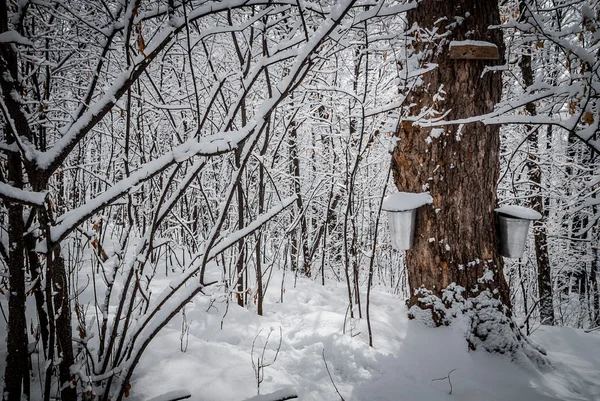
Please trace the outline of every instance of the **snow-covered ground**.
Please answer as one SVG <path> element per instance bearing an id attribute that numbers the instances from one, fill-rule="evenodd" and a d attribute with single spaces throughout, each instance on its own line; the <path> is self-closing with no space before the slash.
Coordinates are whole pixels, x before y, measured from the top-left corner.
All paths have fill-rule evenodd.
<path id="1" fill-rule="evenodd" d="M 241 401 L 257 396 L 256 374 L 251 361 L 270 363 L 279 346 L 278 358 L 269 366 L 264 367 L 260 393 L 296 394 L 304 401 L 340 400 L 332 381 L 346 401 L 359 400 L 419 401 L 468 400 L 487 401 L 600 400 L 600 331 L 588 333 L 570 328 L 540 327 L 534 333 L 532 339 L 546 349 L 553 368 L 541 371 L 509 361 L 509 356 L 488 354 L 484 351 L 469 352 L 465 339 L 466 325 L 457 320 L 451 326 L 433 329 L 407 317 L 407 309 L 402 299 L 376 287 L 371 293 L 371 311 L 374 348 L 369 347 L 364 305 L 366 294 L 362 293 L 364 319 L 349 319 L 345 284 L 328 280 L 325 287 L 310 279 L 298 278 L 294 287 L 294 278 L 288 274 L 285 280 L 284 303 L 280 302 L 282 274 L 273 273 L 266 297 L 263 317 L 256 315 L 255 304 L 246 309 L 231 302 L 227 307 L 222 296 L 200 295 L 185 307 L 185 317 L 179 314 L 150 345 L 134 374 L 129 400 L 141 401 L 170 399 L 160 396 L 168 393 L 172 396 L 189 392 L 195 401 Z M 6 324 L 0 320 L 0 369 L 4 370 Z M 156 277 L 152 285 L 162 289 L 172 278 Z M 265 397 L 255 399 L 269 401 L 275 398 Z M 264 353 L 263 349 L 270 332 L 270 337 Z M 39 383 L 33 382 L 34 394 Z M 6 299 L 1 304 L 6 311 Z"/>
<path id="2" fill-rule="evenodd" d="M 309 279 L 298 279 L 295 288 L 292 276 L 286 278 L 283 304 L 279 302 L 281 276 L 274 274 L 266 297 L 264 317 L 259 317 L 253 308 L 243 309 L 231 302 L 224 318 L 226 305 L 215 301 L 210 308 L 210 296 L 199 297 L 184 309 L 190 332 L 183 337 L 186 352 L 182 352 L 182 316 L 178 316 L 153 342 L 142 359 L 133 380 L 129 400 L 144 401 L 171 391 L 190 390 L 193 400 L 244 400 L 257 394 L 256 379 L 251 357 L 260 358 L 268 334 L 272 330 L 263 360 L 270 363 L 279 344 L 279 329 L 282 333 L 280 351 L 275 362 L 263 369 L 264 379 L 260 386 L 261 395 L 277 391 L 298 393 L 300 400 L 340 400 L 327 372 L 325 359 L 334 383 L 345 400 L 424 400 L 507 400 L 511 401 L 566 400 L 600 400 L 600 332 L 587 333 L 569 328 L 543 327 L 534 332 L 533 339 L 546 349 L 553 368 L 543 372 L 511 362 L 507 356 L 489 354 L 483 351 L 469 352 L 464 334 L 466 329 L 459 321 L 449 327 L 433 329 L 407 318 L 407 310 L 401 299 L 376 288 L 371 293 L 371 308 L 374 348 L 369 348 L 366 319 L 350 319 L 347 315 L 346 285 L 329 281 L 325 287 Z M 438 380 L 450 374 L 452 393 L 448 379 Z"/>

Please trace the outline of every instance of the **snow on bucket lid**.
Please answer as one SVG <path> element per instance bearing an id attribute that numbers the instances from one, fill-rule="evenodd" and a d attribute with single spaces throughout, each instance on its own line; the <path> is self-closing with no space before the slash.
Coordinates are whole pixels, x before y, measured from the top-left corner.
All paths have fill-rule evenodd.
<path id="1" fill-rule="evenodd" d="M 505 205 L 494 210 L 496 211 L 494 212 L 507 216 L 527 220 L 538 220 L 542 218 L 542 215 L 536 211 L 532 209 L 521 206 L 515 205 Z"/>
<path id="2" fill-rule="evenodd" d="M 424 205 L 433 203 L 433 199 L 429 193 L 419 193 L 399 192 L 388 196 L 384 199 L 382 207 L 384 211 L 395 212 L 407 211 L 410 210 L 415 209 Z"/>

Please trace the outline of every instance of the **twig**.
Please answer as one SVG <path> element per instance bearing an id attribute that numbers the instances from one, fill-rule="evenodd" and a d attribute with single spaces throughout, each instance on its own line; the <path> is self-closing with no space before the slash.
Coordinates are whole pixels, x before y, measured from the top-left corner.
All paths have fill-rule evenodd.
<path id="1" fill-rule="evenodd" d="M 584 330 L 585 333 L 589 333 L 600 330 L 600 326 L 596 326 L 596 327 Z"/>
<path id="2" fill-rule="evenodd" d="M 325 349 L 323 348 L 322 352 L 322 356 L 327 372 L 331 382 L 334 387 L 336 392 L 339 396 L 341 400 L 341 401 L 345 401 L 344 397 L 342 396 L 337 387 L 335 383 L 329 370 L 328 365 L 325 358 Z"/>
<path id="3" fill-rule="evenodd" d="M 449 395 L 451 395 L 453 390 L 452 384 L 450 378 L 451 373 L 457 370 L 459 370 L 455 368 L 450 371 L 447 376 L 441 378 L 433 379 L 431 380 L 434 381 L 439 381 L 447 379 L 449 383 L 450 387 Z"/>
<path id="4" fill-rule="evenodd" d="M 256 336 L 252 344 L 251 355 L 252 366 L 255 373 L 257 388 L 257 394 L 261 395 L 260 394 L 260 385 L 263 381 L 264 377 L 264 368 L 272 365 L 276 361 L 281 348 L 282 342 L 282 330 L 280 325 L 279 330 L 279 335 L 280 337 L 278 346 L 277 346 L 275 354 L 273 358 L 270 362 L 265 362 L 265 354 L 269 341 L 271 335 L 274 330 L 271 328 L 267 336 L 265 343 L 263 347 L 262 354 L 257 358 L 255 364 L 254 355 L 254 350 L 256 341 L 262 332 L 262 328 Z"/>

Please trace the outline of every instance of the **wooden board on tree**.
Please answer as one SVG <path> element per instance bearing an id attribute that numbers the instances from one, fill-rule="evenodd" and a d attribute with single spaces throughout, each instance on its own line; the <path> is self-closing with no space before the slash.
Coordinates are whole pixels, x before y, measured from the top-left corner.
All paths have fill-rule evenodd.
<path id="1" fill-rule="evenodd" d="M 498 47 L 493 43 L 482 41 L 467 40 L 463 41 L 452 41 L 449 47 L 450 51 L 449 53 L 450 59 L 462 59 L 485 60 L 495 60 L 499 59 L 499 54 Z"/>

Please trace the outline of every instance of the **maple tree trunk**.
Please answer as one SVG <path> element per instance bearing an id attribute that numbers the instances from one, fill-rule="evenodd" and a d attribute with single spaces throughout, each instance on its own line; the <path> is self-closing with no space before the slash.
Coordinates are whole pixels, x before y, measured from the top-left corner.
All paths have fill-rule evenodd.
<path id="1" fill-rule="evenodd" d="M 407 251 L 406 259 L 411 295 L 409 306 L 417 305 L 424 292 L 416 291 L 423 287 L 441 298 L 443 290 L 453 283 L 465 288 L 464 297 L 474 297 L 486 289 L 511 310 L 509 292 L 503 273 L 503 261 L 499 253 L 494 211 L 496 205 L 500 147 L 499 126 L 487 126 L 480 122 L 458 125 L 449 125 L 432 129 L 405 120 L 400 123 L 399 140 L 392 156 L 392 167 L 395 183 L 399 191 L 420 193 L 429 190 L 434 204 L 420 208 L 417 218 L 414 249 Z M 422 28 L 442 34 L 447 30 L 448 34 L 435 42 L 435 48 L 427 52 L 421 52 L 421 61 L 439 64 L 437 68 L 422 76 L 423 84 L 414 90 L 406 103 L 415 105 L 410 109 L 413 116 L 422 115 L 427 108 L 432 107 L 437 115 L 448 111 L 445 121 L 478 116 L 491 112 L 502 96 L 501 72 L 488 72 L 482 75 L 485 67 L 502 63 L 504 47 L 501 31 L 488 29 L 489 25 L 500 24 L 498 5 L 495 0 L 451 0 L 445 1 L 425 0 L 407 14 L 409 27 L 416 23 Z M 497 60 L 466 60 L 449 58 L 449 43 L 453 40 L 476 40 L 490 42 L 497 45 L 501 57 Z M 412 43 L 417 51 L 424 50 L 426 44 L 419 38 Z"/>

